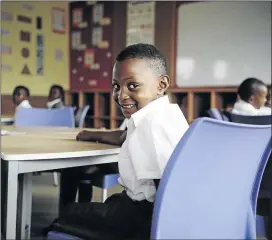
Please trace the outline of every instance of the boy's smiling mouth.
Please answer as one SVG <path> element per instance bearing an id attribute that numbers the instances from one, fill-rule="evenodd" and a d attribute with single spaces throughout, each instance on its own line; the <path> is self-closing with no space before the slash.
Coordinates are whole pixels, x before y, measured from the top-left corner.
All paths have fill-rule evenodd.
<path id="1" fill-rule="evenodd" d="M 136 104 L 120 104 L 121 108 L 126 109 L 130 109 L 136 106 Z"/>

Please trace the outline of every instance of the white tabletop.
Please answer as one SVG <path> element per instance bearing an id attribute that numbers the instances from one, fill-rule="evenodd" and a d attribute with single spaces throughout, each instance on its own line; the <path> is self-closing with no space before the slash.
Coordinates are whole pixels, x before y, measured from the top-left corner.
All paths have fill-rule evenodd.
<path id="1" fill-rule="evenodd" d="M 18 160 L 16 161 L 29 160 L 57 159 L 68 158 L 85 157 L 92 156 L 114 154 L 119 153 L 120 147 L 104 144 L 88 142 L 76 141 L 76 135 L 83 129 L 69 128 L 39 127 L 17 128 L 10 126 L 6 126 L 1 128 L 9 133 L 5 136 L 1 136 L 1 158 L 7 161 Z"/>

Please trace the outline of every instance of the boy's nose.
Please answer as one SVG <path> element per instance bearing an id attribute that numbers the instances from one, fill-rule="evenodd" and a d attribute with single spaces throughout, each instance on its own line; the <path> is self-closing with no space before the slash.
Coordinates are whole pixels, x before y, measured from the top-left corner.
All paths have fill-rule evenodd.
<path id="1" fill-rule="evenodd" d="M 121 101 L 125 100 L 129 98 L 129 96 L 126 91 L 125 89 L 120 89 L 119 95 L 118 96 L 118 100 Z"/>

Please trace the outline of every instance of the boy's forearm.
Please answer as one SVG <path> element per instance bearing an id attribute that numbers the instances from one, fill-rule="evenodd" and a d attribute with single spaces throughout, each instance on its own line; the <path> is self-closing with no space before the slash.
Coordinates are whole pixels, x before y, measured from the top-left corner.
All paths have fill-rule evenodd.
<path id="1" fill-rule="evenodd" d="M 96 131 L 90 132 L 90 138 L 87 140 L 92 141 L 99 141 L 97 142 L 103 143 L 120 146 L 122 145 L 125 139 L 125 136 L 123 136 L 127 133 L 123 130 L 117 130 L 115 131 L 102 132 Z"/>

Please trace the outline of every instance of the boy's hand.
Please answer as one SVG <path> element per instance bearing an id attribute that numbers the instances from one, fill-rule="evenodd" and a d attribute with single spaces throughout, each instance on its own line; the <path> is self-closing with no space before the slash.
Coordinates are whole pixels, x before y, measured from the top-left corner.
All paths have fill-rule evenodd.
<path id="1" fill-rule="evenodd" d="M 91 137 L 92 133 L 88 131 L 84 130 L 80 132 L 79 132 L 77 136 L 76 135 L 76 140 L 81 141 L 91 141 L 92 138 Z"/>

